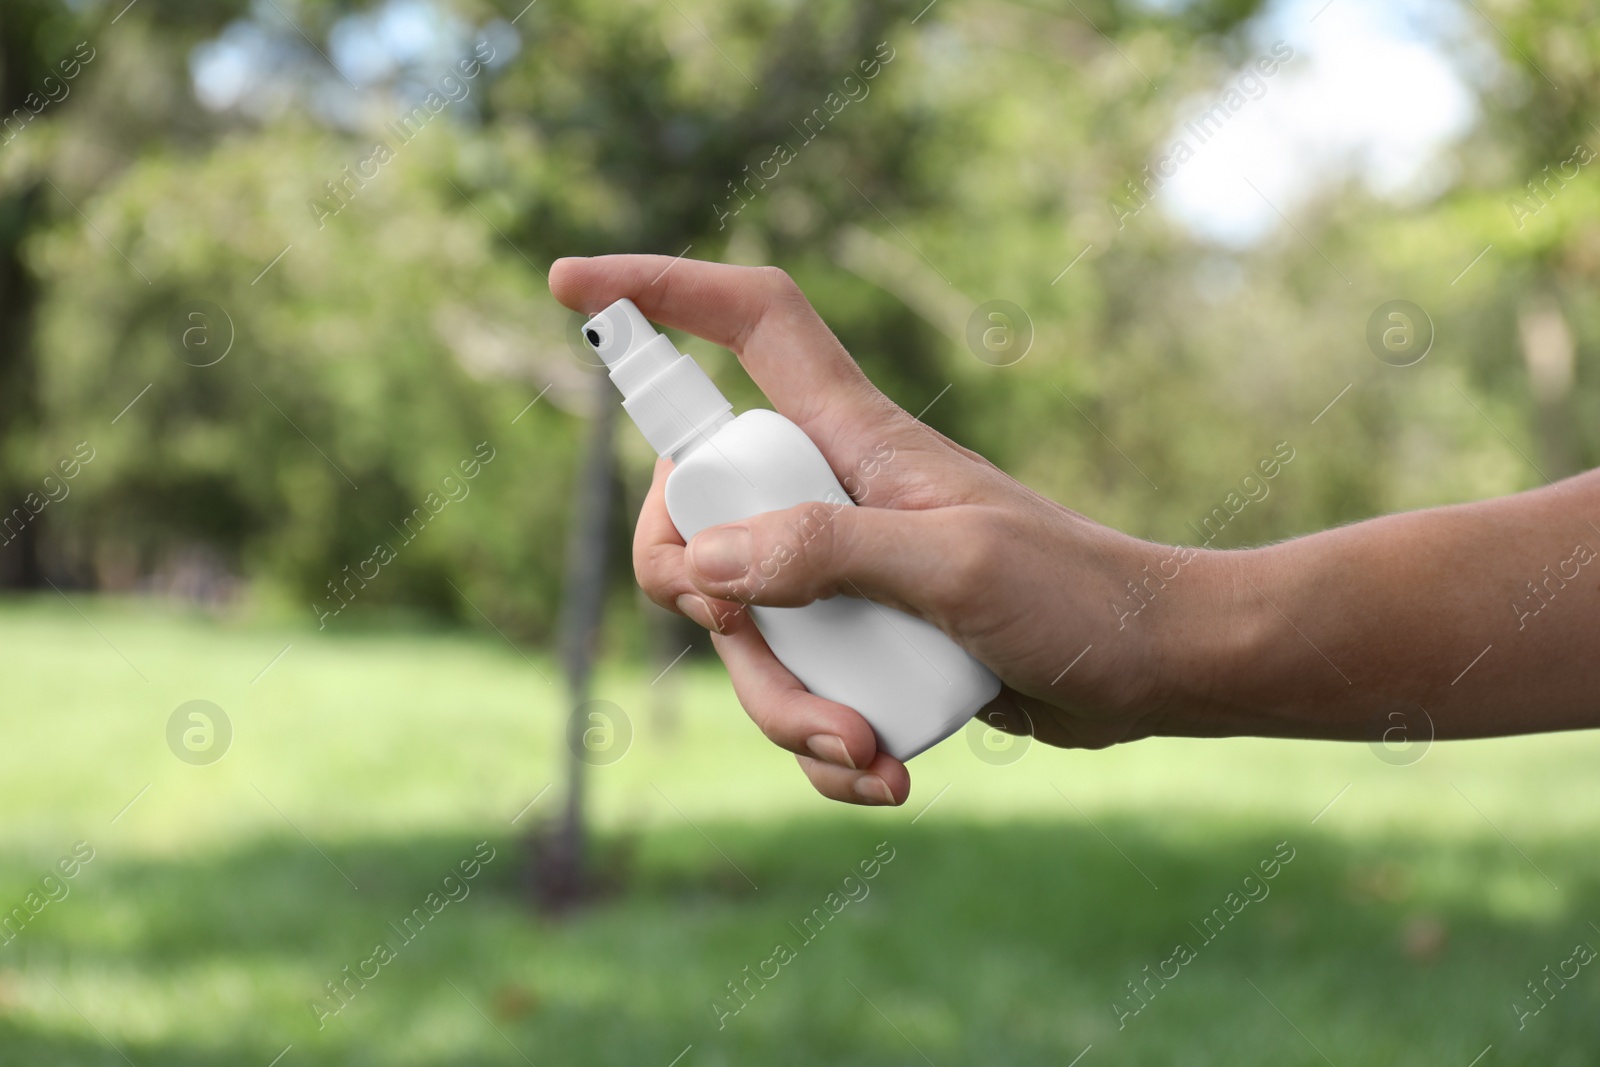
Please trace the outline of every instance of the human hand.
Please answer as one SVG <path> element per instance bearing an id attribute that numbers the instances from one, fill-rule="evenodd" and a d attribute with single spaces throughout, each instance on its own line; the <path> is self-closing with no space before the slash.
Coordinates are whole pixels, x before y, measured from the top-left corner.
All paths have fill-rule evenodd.
<path id="1" fill-rule="evenodd" d="M 930 620 L 997 673 L 1006 686 L 980 717 L 998 728 L 1068 747 L 1100 747 L 1153 734 L 1166 707 L 1183 696 L 1171 679 L 1193 677 L 1214 643 L 1215 620 L 1165 632 L 1158 626 L 1129 627 L 1114 604 L 1133 604 L 1132 583 L 1173 600 L 1214 604 L 1226 581 L 1226 554 L 1164 547 L 1129 538 L 1045 499 L 902 410 L 872 385 L 789 277 L 777 268 L 749 268 L 657 256 L 625 255 L 559 260 L 550 270 L 550 289 L 564 305 L 591 314 L 626 296 L 650 319 L 731 349 L 776 409 L 807 432 L 860 507 L 836 509 L 820 532 L 800 542 L 793 533 L 810 504 L 707 529 L 686 546 L 664 508 L 664 483 L 672 463 L 661 459 L 638 522 L 633 553 L 638 582 L 653 601 L 708 628 L 742 705 L 770 740 L 794 753 L 814 787 L 829 798 L 860 803 L 903 804 L 911 784 L 905 764 L 879 751 L 871 727 L 855 710 L 813 695 L 775 659 L 743 605 L 799 606 L 833 595 L 861 595 Z M 743 577 L 753 562 L 780 555 L 788 561 L 755 586 Z"/>

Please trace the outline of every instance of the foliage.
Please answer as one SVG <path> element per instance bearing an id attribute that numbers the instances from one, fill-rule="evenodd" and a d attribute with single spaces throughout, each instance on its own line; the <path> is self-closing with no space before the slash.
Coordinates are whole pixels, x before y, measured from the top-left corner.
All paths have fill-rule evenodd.
<path id="1" fill-rule="evenodd" d="M 1394 205 L 1354 189 L 1332 190 L 1260 247 L 1244 253 L 1198 244 L 1154 208 L 1119 222 L 1112 207 L 1170 131 L 1175 99 L 1212 93 L 1252 51 L 1256 9 L 1244 4 L 1044 6 L 748 3 L 655 5 L 544 1 L 515 17 L 465 0 L 449 8 L 439 47 L 350 85 L 328 57 L 353 23 L 388 9 L 339 4 L 220 10 L 184 28 L 182 6 L 151 1 L 91 27 L 102 53 L 71 100 L 0 154 L 0 175 L 30 196 L 25 261 L 38 282 L 36 396 L 6 423 L 5 483 L 26 488 L 79 440 L 105 444 L 69 503 L 40 517 L 48 572 L 83 585 L 161 584 L 193 557 L 311 613 L 480 441 L 499 456 L 471 490 L 353 598 L 352 614 L 399 607 L 476 620 L 478 611 L 534 639 L 552 628 L 567 499 L 591 371 L 570 345 L 573 317 L 548 299 L 541 274 L 557 255 L 632 250 L 784 265 L 797 277 L 872 377 L 899 403 L 1067 505 L 1145 536 L 1195 542 L 1195 528 L 1280 441 L 1296 450 L 1293 465 L 1216 543 L 1260 542 L 1383 511 L 1517 490 L 1600 460 L 1600 394 L 1584 368 L 1600 334 L 1595 173 L 1587 168 L 1526 220 L 1507 207 L 1546 164 L 1566 160 L 1597 118 L 1593 20 L 1564 37 L 1559 0 L 1491 13 L 1514 46 L 1478 71 L 1482 123 L 1446 162 L 1457 175 L 1426 198 Z M 251 105 L 205 112 L 187 86 L 196 46 L 248 32 L 267 42 Z M 1438 330 L 1434 351 L 1417 367 L 1376 362 L 1361 339 L 1373 307 L 1400 296 L 1423 305 Z M 989 299 L 1011 300 L 1029 314 L 1036 340 L 1021 363 L 997 368 L 973 356 L 967 319 Z M 168 328 L 198 298 L 224 308 L 236 342 L 220 365 L 194 368 L 175 356 Z M 1523 327 L 1552 309 L 1575 340 L 1581 372 L 1552 389 L 1530 381 Z M 497 55 L 414 139 L 399 140 L 390 123 L 482 42 Z M 729 357 L 690 342 L 740 405 L 763 402 Z M 632 497 L 650 459 L 624 426 Z M 778 142 L 795 148 L 775 178 L 729 187 L 771 167 Z M 72 37 L 58 29 L 36 34 L 40 55 Z M 893 54 L 868 80 L 862 61 Z"/>

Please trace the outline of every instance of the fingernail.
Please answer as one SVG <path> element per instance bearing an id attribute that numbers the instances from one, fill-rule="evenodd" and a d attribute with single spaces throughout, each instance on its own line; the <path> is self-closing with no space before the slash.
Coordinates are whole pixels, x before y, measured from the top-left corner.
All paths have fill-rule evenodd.
<path id="1" fill-rule="evenodd" d="M 857 769 L 842 739 L 838 735 L 818 734 L 808 738 L 806 743 L 808 748 L 815 756 L 832 764 L 853 770 Z"/>
<path id="2" fill-rule="evenodd" d="M 676 598 L 675 603 L 678 610 L 697 624 L 715 633 L 719 633 L 720 629 L 716 622 L 714 614 L 707 600 L 699 595 L 691 594 L 682 594 Z"/>
<path id="3" fill-rule="evenodd" d="M 881 778 L 866 774 L 855 781 L 854 788 L 858 795 L 875 804 L 892 806 L 895 802 L 892 793 L 887 785 Z"/>
<path id="4" fill-rule="evenodd" d="M 692 540 L 689 550 L 690 563 L 699 574 L 713 580 L 724 581 L 736 579 L 744 575 L 748 569 L 751 550 L 750 532 L 743 527 L 713 528 L 699 534 Z"/>

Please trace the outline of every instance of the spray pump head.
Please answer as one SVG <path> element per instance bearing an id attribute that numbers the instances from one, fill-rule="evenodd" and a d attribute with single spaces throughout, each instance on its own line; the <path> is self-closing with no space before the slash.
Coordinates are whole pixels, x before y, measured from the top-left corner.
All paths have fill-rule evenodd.
<path id="1" fill-rule="evenodd" d="M 623 395 L 623 407 L 659 455 L 670 456 L 692 442 L 706 437 L 730 417 L 731 405 L 694 361 L 677 350 L 669 338 L 657 332 L 631 300 L 623 297 L 583 324 L 582 333 L 587 343 L 602 357 L 612 381 Z"/>

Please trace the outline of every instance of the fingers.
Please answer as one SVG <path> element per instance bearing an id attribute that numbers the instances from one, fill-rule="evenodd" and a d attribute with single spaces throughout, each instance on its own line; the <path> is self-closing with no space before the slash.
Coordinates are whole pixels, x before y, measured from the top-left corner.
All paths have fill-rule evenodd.
<path id="1" fill-rule="evenodd" d="M 778 268 L 737 266 L 650 255 L 617 255 L 588 258 L 563 258 L 552 265 L 549 278 L 552 293 L 564 306 L 593 313 L 624 297 L 632 299 L 646 317 L 661 324 L 686 331 L 734 351 L 761 390 L 781 413 L 802 424 L 838 404 L 859 409 L 893 407 L 870 383 L 790 278 Z"/>
<path id="2" fill-rule="evenodd" d="M 1005 547 L 985 508 L 961 506 L 922 511 L 830 505 L 819 501 L 701 531 L 686 547 L 687 576 L 699 592 L 713 598 L 789 608 L 841 593 L 914 608 L 929 618 L 961 613 L 969 599 L 982 591 L 991 562 Z"/>
<path id="3" fill-rule="evenodd" d="M 743 610 L 741 605 L 709 600 L 689 581 L 684 560 L 684 541 L 672 522 L 665 505 L 665 481 L 673 466 L 670 460 L 663 458 L 657 462 L 652 482 L 641 510 L 635 533 L 632 551 L 636 577 L 640 586 L 651 600 L 662 607 L 686 616 L 702 627 L 715 632 L 722 628 L 724 620 Z"/>
<path id="4" fill-rule="evenodd" d="M 684 541 L 672 522 L 665 505 L 665 483 L 673 465 L 670 459 L 661 458 L 656 463 L 652 480 L 637 521 L 632 548 L 634 568 L 640 586 L 653 601 L 671 610 L 675 596 L 693 591 L 683 573 L 682 560 Z"/>
<path id="5" fill-rule="evenodd" d="M 690 582 L 685 568 L 683 543 L 664 508 L 664 485 L 671 461 L 660 461 L 641 515 L 634 543 L 634 561 L 640 584 L 656 603 L 680 612 L 713 631 L 713 641 L 726 666 L 739 702 L 770 741 L 796 754 L 803 770 L 820 794 L 844 802 L 873 805 L 902 804 L 909 793 L 909 776 L 903 764 L 878 750 L 871 726 L 855 710 L 811 694 L 774 656 L 741 605 L 706 597 Z"/>
<path id="6" fill-rule="evenodd" d="M 861 772 L 854 772 L 802 755 L 796 755 L 797 761 L 815 789 L 829 799 L 849 803 L 879 806 L 897 806 L 904 803 L 909 794 L 910 786 L 909 773 L 903 764 L 881 752 L 873 763 Z"/>
<path id="7" fill-rule="evenodd" d="M 909 776 L 903 764 L 878 750 L 870 725 L 854 710 L 811 694 L 777 661 L 748 617 L 741 615 L 725 634 L 712 639 L 727 668 L 739 702 L 770 741 L 796 754 L 816 789 L 832 799 L 864 804 L 899 804 L 909 794 Z"/>

